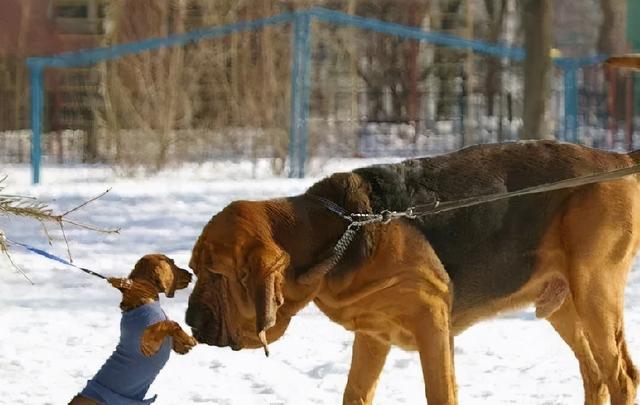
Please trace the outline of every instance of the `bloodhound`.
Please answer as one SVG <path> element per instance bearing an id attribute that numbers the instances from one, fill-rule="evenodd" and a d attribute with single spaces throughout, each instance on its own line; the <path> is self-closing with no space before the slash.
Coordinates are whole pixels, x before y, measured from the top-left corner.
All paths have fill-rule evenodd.
<path id="1" fill-rule="evenodd" d="M 185 315 L 197 341 L 235 349 L 264 347 L 282 336 L 292 317 L 311 300 L 332 320 L 355 333 L 352 361 L 343 403 L 370 404 L 390 346 L 419 351 L 428 404 L 456 404 L 456 388 L 453 357 L 453 337 L 478 321 L 534 303 L 539 317 L 548 320 L 577 356 L 584 384 L 586 405 L 605 404 L 609 395 L 612 405 L 632 405 L 640 378 L 629 356 L 623 329 L 623 290 L 640 241 L 640 186 L 635 175 L 616 180 L 512 198 L 422 217 L 367 225 L 360 229 L 340 260 L 334 258 L 334 246 L 344 233 L 348 223 L 329 204 L 352 213 L 373 213 L 385 210 L 399 211 L 420 204 L 515 190 L 590 174 L 628 167 L 640 160 L 640 152 L 621 154 L 544 140 L 470 147 L 451 154 L 359 169 L 349 173 L 337 173 L 315 184 L 304 195 L 258 202 L 236 201 L 211 218 L 195 244 L 190 264 L 198 278 Z"/>

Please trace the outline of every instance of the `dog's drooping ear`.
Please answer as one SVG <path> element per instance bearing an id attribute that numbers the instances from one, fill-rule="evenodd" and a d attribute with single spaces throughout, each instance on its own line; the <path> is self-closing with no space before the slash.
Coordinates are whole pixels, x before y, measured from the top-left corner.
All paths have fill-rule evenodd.
<path id="1" fill-rule="evenodd" d="M 156 264 L 154 272 L 156 277 L 155 280 L 159 292 L 165 293 L 166 297 L 173 298 L 175 293 L 176 287 L 176 283 L 175 276 L 171 267 L 171 264 L 165 261 L 161 261 L 160 263 Z"/>
<path id="2" fill-rule="evenodd" d="M 289 255 L 285 252 L 278 248 L 265 249 L 259 247 L 253 255 L 253 265 L 256 272 L 254 289 L 255 293 L 254 297 L 256 316 L 256 328 L 258 337 L 264 348 L 266 356 L 269 356 L 268 343 L 266 336 L 267 330 L 276 324 L 277 310 L 284 302 L 284 297 L 282 292 L 284 277 L 284 273 L 289 264 Z"/>
<path id="3" fill-rule="evenodd" d="M 206 238 L 204 231 L 198 238 L 193 248 L 189 266 L 197 277 L 199 271 L 203 271 L 211 269 L 213 266 L 213 261 L 210 253 L 212 249 Z"/>

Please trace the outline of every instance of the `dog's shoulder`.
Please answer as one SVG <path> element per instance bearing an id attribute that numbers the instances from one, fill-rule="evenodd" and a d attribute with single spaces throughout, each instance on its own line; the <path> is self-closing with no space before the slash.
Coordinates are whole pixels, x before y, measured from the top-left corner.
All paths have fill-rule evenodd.
<path id="1" fill-rule="evenodd" d="M 349 212 L 354 213 L 372 213 L 372 207 L 369 199 L 371 192 L 371 184 L 354 172 L 343 172 L 336 173 L 317 182 L 308 189 L 306 193 L 317 197 L 321 197 L 331 201 L 337 204 Z"/>

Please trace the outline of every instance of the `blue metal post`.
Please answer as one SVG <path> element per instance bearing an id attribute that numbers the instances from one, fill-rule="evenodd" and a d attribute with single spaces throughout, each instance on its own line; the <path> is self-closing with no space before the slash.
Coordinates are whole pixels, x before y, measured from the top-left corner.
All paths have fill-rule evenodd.
<path id="1" fill-rule="evenodd" d="M 30 73 L 31 99 L 31 126 L 32 130 L 31 149 L 32 183 L 37 185 L 40 181 L 41 147 L 41 142 L 43 103 L 43 70 L 41 65 L 37 64 L 29 64 Z"/>
<path id="2" fill-rule="evenodd" d="M 309 87 L 311 50 L 310 35 L 311 17 L 308 12 L 300 12 L 295 14 L 293 21 L 293 42 L 291 84 L 291 112 L 289 158 L 290 165 L 289 170 L 289 177 L 304 177 L 308 131 L 309 101 Z"/>
<path id="3" fill-rule="evenodd" d="M 565 126 L 564 131 L 565 140 L 574 143 L 578 143 L 578 91 L 576 66 L 571 66 L 564 70 L 564 115 L 565 113 L 564 122 Z"/>

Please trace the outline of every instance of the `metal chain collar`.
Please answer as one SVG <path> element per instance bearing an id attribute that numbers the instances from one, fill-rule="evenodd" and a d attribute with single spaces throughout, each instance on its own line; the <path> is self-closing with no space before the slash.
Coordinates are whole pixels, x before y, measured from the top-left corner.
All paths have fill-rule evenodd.
<path id="1" fill-rule="evenodd" d="M 331 268 L 335 267 L 343 257 L 351 243 L 352 243 L 359 229 L 366 225 L 379 223 L 386 224 L 395 219 L 403 218 L 414 219 L 419 216 L 414 212 L 415 207 L 410 207 L 403 211 L 398 211 L 384 210 L 379 213 L 351 213 L 332 201 L 321 197 L 308 194 L 308 195 L 319 202 L 326 208 L 350 223 L 347 228 L 335 245 L 333 249 L 333 255 L 326 264 Z M 432 204 L 432 208 L 436 208 L 439 204 L 437 200 Z"/>

